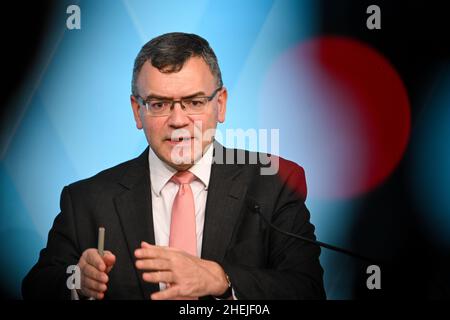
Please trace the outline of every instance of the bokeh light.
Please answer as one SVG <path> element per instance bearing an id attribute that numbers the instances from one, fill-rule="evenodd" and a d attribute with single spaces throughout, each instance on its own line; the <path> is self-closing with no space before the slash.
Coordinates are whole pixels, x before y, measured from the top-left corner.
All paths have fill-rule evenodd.
<path id="1" fill-rule="evenodd" d="M 450 64 L 439 66 L 423 100 L 420 116 L 417 120 L 417 129 L 415 133 L 415 142 L 413 150 L 414 161 L 411 167 L 411 185 L 415 195 L 413 198 L 417 204 L 422 231 L 439 247 L 450 248 L 450 198 L 449 194 L 450 186 L 450 71 Z"/>
<path id="2" fill-rule="evenodd" d="M 280 153 L 303 165 L 308 173 L 309 195 L 313 197 L 328 198 L 350 198 L 371 190 L 385 180 L 392 172 L 402 157 L 409 139 L 410 123 L 410 108 L 407 94 L 401 79 L 395 70 L 385 58 L 374 49 L 354 40 L 341 37 L 318 37 L 295 45 L 279 56 L 265 76 L 265 83 L 260 96 L 260 123 L 264 126 L 282 128 L 280 135 Z"/>

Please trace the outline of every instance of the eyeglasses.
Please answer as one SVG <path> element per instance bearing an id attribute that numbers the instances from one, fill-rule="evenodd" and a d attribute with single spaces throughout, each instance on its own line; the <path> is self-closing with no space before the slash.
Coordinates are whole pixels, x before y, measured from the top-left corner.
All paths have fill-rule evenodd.
<path id="1" fill-rule="evenodd" d="M 175 105 L 178 102 L 186 113 L 190 115 L 203 114 L 207 105 L 216 95 L 223 87 L 219 87 L 209 96 L 197 96 L 188 98 L 184 98 L 177 100 L 167 99 L 149 98 L 145 100 L 139 96 L 135 96 L 136 100 L 141 106 L 145 107 L 147 111 L 150 116 L 168 116 Z"/>

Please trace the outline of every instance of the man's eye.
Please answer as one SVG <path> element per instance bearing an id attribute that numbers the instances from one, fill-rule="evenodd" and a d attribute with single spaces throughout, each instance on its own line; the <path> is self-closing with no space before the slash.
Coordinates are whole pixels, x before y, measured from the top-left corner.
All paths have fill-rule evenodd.
<path id="1" fill-rule="evenodd" d="M 203 105 L 204 104 L 204 100 L 202 99 L 189 99 L 191 100 L 187 100 L 186 99 L 185 104 L 190 106 L 193 107 L 199 107 Z"/>
<path id="2" fill-rule="evenodd" d="M 154 109 L 161 109 L 166 107 L 171 103 L 164 101 L 154 101 L 150 103 L 151 108 Z"/>

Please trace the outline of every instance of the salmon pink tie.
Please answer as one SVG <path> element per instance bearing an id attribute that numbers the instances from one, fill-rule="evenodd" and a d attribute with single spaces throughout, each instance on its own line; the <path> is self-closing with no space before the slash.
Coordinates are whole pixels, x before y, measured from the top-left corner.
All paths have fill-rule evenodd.
<path id="1" fill-rule="evenodd" d="M 190 183 L 196 179 L 195 175 L 188 171 L 180 171 L 171 178 L 172 181 L 179 185 L 179 189 L 174 200 L 172 210 L 170 231 L 169 242 L 169 246 L 183 250 L 192 255 L 197 256 L 197 243 L 196 228 L 195 207 L 193 195 Z"/>

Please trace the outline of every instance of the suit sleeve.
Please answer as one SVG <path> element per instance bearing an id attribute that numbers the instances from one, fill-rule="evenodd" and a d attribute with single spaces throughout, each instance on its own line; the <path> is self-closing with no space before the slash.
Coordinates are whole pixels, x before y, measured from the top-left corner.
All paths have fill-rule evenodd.
<path id="1" fill-rule="evenodd" d="M 270 228 L 268 239 L 265 245 L 268 249 L 266 265 L 262 268 L 224 261 L 222 265 L 225 271 L 229 275 L 237 298 L 242 299 L 325 299 L 326 297 L 323 285 L 323 270 L 319 261 L 320 247 L 285 235 Z M 303 169 L 296 164 L 288 169 L 283 168 L 281 174 L 281 186 L 274 189 L 279 191 L 274 209 L 271 213 L 264 213 L 271 222 L 280 229 L 315 240 L 314 227 L 310 222 L 310 214 L 305 205 L 306 191 L 306 184 Z"/>
<path id="2" fill-rule="evenodd" d="M 70 274 L 66 273 L 69 265 L 77 265 L 80 255 L 74 219 L 72 203 L 69 187 L 65 187 L 62 192 L 60 203 L 61 211 L 55 219 L 52 227 L 49 232 L 47 246 L 40 253 L 39 260 L 26 276 L 22 283 L 22 294 L 24 299 L 71 299 L 71 293 L 66 284 L 68 278 Z"/>

